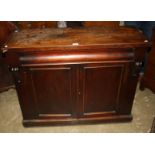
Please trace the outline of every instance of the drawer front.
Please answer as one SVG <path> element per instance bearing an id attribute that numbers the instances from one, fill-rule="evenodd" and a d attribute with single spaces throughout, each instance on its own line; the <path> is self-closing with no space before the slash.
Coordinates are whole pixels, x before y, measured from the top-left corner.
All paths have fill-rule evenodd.
<path id="1" fill-rule="evenodd" d="M 12 62 L 11 60 L 14 59 L 13 63 L 19 64 L 23 66 L 29 66 L 37 64 L 49 64 L 54 65 L 71 64 L 90 63 L 94 62 L 107 61 L 124 61 L 133 60 L 135 56 L 133 49 L 129 48 L 117 48 L 113 49 L 100 49 L 93 51 L 95 50 L 77 50 L 55 51 L 51 51 L 33 52 L 35 51 L 29 52 L 21 52 L 17 57 L 16 55 L 16 60 L 11 54 L 10 56 L 10 62 Z M 8 58 L 9 60 L 9 56 L 8 54 Z"/>

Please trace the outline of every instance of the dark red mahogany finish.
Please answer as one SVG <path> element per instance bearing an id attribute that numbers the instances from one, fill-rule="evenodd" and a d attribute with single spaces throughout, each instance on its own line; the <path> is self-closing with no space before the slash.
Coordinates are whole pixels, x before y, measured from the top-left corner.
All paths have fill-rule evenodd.
<path id="1" fill-rule="evenodd" d="M 145 38 L 142 33 L 137 30 L 132 28 L 119 27 L 117 28 L 81 28 L 73 29 L 69 28 L 65 29 L 42 29 L 24 30 L 17 32 L 15 32 L 7 43 L 6 59 L 11 71 L 12 71 L 15 81 L 24 120 L 23 119 L 24 126 L 39 125 L 70 124 L 99 122 L 122 121 L 132 120 L 131 112 L 138 76 L 140 65 L 144 58 L 144 54 L 148 47 L 148 42 Z"/>

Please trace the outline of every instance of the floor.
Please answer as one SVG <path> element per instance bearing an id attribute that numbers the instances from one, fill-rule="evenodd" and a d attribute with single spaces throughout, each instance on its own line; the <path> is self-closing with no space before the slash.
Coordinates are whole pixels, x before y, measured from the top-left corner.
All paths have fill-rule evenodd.
<path id="1" fill-rule="evenodd" d="M 5 92 L 1 93 L 0 94 L 0 132 L 53 132 L 64 132 L 62 133 L 70 132 L 91 133 L 89 132 L 96 133 L 97 132 L 102 133 L 100 132 L 113 133 L 143 133 L 150 132 L 150 131 L 155 113 L 155 94 L 153 94 L 150 90 L 146 89 L 144 91 L 140 91 L 137 87 L 137 89 L 132 111 L 133 117 L 133 118 L 132 122 L 124 123 L 106 123 L 91 125 L 84 125 L 62 126 L 40 127 L 34 127 L 24 128 L 22 125 L 22 117 L 19 105 L 17 96 L 16 91 L 15 89 L 11 89 Z"/>

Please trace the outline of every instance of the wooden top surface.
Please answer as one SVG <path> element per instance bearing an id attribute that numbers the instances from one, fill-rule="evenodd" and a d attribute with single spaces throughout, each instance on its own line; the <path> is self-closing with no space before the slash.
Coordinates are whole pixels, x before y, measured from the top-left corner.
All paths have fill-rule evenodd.
<path id="1" fill-rule="evenodd" d="M 14 32 L 10 38 L 10 39 L 6 44 L 8 49 L 14 49 L 18 50 L 25 49 L 32 49 L 30 50 L 38 49 L 36 50 L 43 49 L 52 49 L 79 48 L 86 49 L 84 48 L 103 47 L 125 47 L 148 46 L 148 42 L 142 33 L 136 29 L 132 28 L 122 27 L 118 27 L 120 28 L 112 28 L 114 29 L 108 28 L 67 28 L 63 29 L 53 28 L 47 29 L 49 28 L 43 29 L 31 29 L 23 30 L 18 32 Z"/>

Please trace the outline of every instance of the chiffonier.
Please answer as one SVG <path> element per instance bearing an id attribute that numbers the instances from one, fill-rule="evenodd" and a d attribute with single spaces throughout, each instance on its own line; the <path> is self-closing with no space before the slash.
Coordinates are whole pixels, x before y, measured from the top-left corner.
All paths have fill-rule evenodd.
<path id="1" fill-rule="evenodd" d="M 137 83 L 140 68 L 146 51 L 149 46 L 148 42 L 141 32 L 136 29 L 123 27 L 113 28 L 69 28 L 59 29 L 55 28 L 35 29 L 30 29 L 13 32 L 9 40 L 3 45 L 3 55 L 13 75 L 15 82 L 23 117 L 23 122 L 24 126 L 48 125 L 63 124 L 93 123 L 100 122 L 123 121 L 128 121 L 132 119 L 131 111 Z"/>

